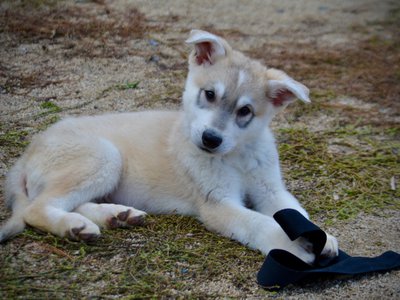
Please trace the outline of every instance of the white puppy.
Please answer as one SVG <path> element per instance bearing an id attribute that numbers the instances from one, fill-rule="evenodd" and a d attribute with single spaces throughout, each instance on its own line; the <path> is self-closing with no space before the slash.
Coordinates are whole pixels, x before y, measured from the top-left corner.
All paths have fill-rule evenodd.
<path id="1" fill-rule="evenodd" d="M 6 201 L 13 211 L 13 215 L 0 231 L 0 242 L 23 230 L 26 224 L 62 237 L 89 241 L 99 236 L 101 227 L 111 228 L 141 224 L 145 213 L 175 213 L 196 216 L 210 229 L 266 253 L 275 248 L 286 249 L 310 264 L 315 258 L 305 238 L 291 241 L 271 216 L 283 208 L 294 208 L 307 217 L 307 213 L 286 189 L 281 177 L 278 155 L 273 135 L 268 126 L 274 115 L 297 98 L 309 103 L 308 89 L 281 71 L 268 68 L 232 49 L 224 39 L 204 31 L 193 30 L 187 42 L 195 47 L 189 58 L 189 71 L 183 96 L 183 111 L 167 112 L 156 111 L 64 119 L 36 137 L 8 174 L 6 181 Z M 338 255 L 337 239 L 329 235 L 323 253 L 328 256 Z"/>

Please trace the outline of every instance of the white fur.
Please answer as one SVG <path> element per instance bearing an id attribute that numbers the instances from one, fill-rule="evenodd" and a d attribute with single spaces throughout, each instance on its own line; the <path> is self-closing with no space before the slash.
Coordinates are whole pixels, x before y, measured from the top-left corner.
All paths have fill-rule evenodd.
<path id="1" fill-rule="evenodd" d="M 286 249 L 310 264 L 315 259 L 306 240 L 291 241 L 271 216 L 277 211 L 286 208 L 293 208 L 308 216 L 296 199 L 287 191 L 282 181 L 278 155 L 273 135 L 268 126 L 273 115 L 280 110 L 268 99 L 285 88 L 304 101 L 309 101 L 307 88 L 280 71 L 266 68 L 235 51 L 220 37 L 201 31 L 194 31 L 187 42 L 195 45 L 203 42 L 212 43 L 210 56 L 214 57 L 213 64 L 195 59 L 196 52 L 191 54 L 188 76 L 183 97 L 183 111 L 171 112 L 149 112 L 114 114 L 92 117 L 69 118 L 56 124 L 36 138 L 8 175 L 6 185 L 7 200 L 13 207 L 13 217 L 0 231 L 0 241 L 8 238 L 22 229 L 23 222 L 54 234 L 80 240 L 89 240 L 98 236 L 102 227 L 130 226 L 147 213 L 177 213 L 197 216 L 208 228 L 267 254 L 272 248 Z M 211 128 L 221 139 L 221 144 L 213 149 L 204 146 L 203 132 Z M 199 90 L 212 85 L 218 97 L 209 103 L 203 98 L 199 99 Z M 337 241 L 330 235 L 323 253 L 332 256 L 337 254 Z M 250 105 L 254 114 L 243 118 L 238 112 L 245 105 Z M 252 209 L 247 208 L 245 199 L 250 199 Z"/>
<path id="2" fill-rule="evenodd" d="M 219 97 L 222 97 L 224 95 L 226 88 L 224 84 L 225 83 L 220 82 L 216 82 L 215 85 L 215 91 Z"/>
<path id="3" fill-rule="evenodd" d="M 240 97 L 237 103 L 237 107 L 242 107 L 246 105 L 252 104 L 251 97 L 247 96 L 248 95 L 244 95 Z"/>
<path id="4" fill-rule="evenodd" d="M 239 87 L 246 82 L 247 78 L 248 80 L 246 72 L 242 70 L 240 70 L 239 73 L 237 85 Z"/>

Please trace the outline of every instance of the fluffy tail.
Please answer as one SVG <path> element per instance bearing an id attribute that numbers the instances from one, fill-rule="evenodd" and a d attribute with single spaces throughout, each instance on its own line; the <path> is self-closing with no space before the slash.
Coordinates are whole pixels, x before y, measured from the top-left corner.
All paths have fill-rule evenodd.
<path id="1" fill-rule="evenodd" d="M 27 194 L 26 194 L 24 185 L 27 184 L 21 178 L 20 165 L 19 167 L 18 162 L 11 170 L 8 175 L 6 179 L 5 186 L 5 202 L 8 207 L 12 208 L 12 215 L 0 228 L 0 243 L 5 241 L 19 233 L 23 231 L 26 226 L 23 217 L 25 209 L 29 205 L 29 200 Z"/>
<path id="2" fill-rule="evenodd" d="M 23 231 L 26 225 L 23 219 L 23 211 L 19 211 L 17 214 L 17 212 L 13 213 L 13 214 L 10 219 L 7 220 L 0 229 L 0 243 L 2 243 L 14 236 Z"/>

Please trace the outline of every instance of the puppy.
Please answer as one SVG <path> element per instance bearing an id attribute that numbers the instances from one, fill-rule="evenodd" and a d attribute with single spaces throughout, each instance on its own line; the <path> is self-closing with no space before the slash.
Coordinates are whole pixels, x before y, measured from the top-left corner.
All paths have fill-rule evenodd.
<path id="1" fill-rule="evenodd" d="M 224 39 L 205 31 L 193 30 L 186 42 L 195 47 L 189 58 L 189 70 L 183 95 L 183 107 L 181 111 L 159 111 L 126 113 L 64 119 L 36 137 L 10 171 L 6 179 L 5 192 L 6 202 L 13 212 L 12 216 L 0 230 L 0 242 L 5 240 L 23 230 L 26 224 L 59 236 L 77 240 L 90 241 L 100 236 L 100 228 L 130 227 L 141 223 L 146 213 L 195 215 L 208 228 L 266 254 L 273 248 L 285 249 L 310 264 L 316 259 L 306 239 L 291 241 L 271 216 L 277 211 L 286 208 L 296 209 L 308 218 L 307 213 L 286 189 L 281 176 L 278 154 L 269 124 L 274 115 L 296 99 L 309 102 L 309 89 L 279 70 L 270 69 L 232 49 Z M 336 239 L 329 235 L 322 254 L 333 257 L 339 253 Z"/>

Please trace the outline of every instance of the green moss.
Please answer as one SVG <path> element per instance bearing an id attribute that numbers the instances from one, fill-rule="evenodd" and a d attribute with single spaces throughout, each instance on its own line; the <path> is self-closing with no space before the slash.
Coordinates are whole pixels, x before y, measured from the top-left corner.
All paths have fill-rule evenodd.
<path id="1" fill-rule="evenodd" d="M 98 98 L 102 97 L 111 91 L 116 90 L 122 91 L 123 90 L 127 90 L 134 89 L 138 88 L 140 81 L 135 81 L 137 82 L 129 82 L 121 84 L 116 84 L 109 87 L 103 90 L 100 94 Z"/>
<path id="2" fill-rule="evenodd" d="M 50 115 L 36 127 L 38 131 L 43 131 L 53 124 L 57 122 L 61 119 L 58 115 Z"/>
<path id="3" fill-rule="evenodd" d="M 390 179 L 400 174 L 399 163 L 399 157 L 400 143 L 395 140 L 389 140 L 370 139 L 371 135 L 377 135 L 381 134 L 369 127 L 363 128 L 351 128 L 347 129 L 340 128 L 327 132 L 312 133 L 304 129 L 287 129 L 279 131 L 279 139 L 281 143 L 279 148 L 282 162 L 286 171 L 285 177 L 288 182 L 292 181 L 299 182 L 300 188 L 295 188 L 294 193 L 306 207 L 311 214 L 322 214 L 327 217 L 327 222 L 352 218 L 360 212 L 376 213 L 385 208 L 400 209 L 400 204 L 398 200 L 400 196 L 399 189 L 394 190 L 390 189 Z M 353 150 L 346 154 L 333 153 L 328 149 L 329 139 L 342 137 L 350 138 L 364 147 L 350 144 Z"/>
<path id="4" fill-rule="evenodd" d="M 29 143 L 26 138 L 28 134 L 29 133 L 25 130 L 20 130 L 12 129 L 14 130 L 9 130 L 3 133 L 0 133 L 0 146 L 3 146 L 9 148 L 23 148 Z"/>
<path id="5" fill-rule="evenodd" d="M 327 90 L 315 89 L 311 91 L 310 96 L 310 97 L 312 101 L 325 100 L 330 100 L 336 98 L 337 96 L 336 92 L 332 90 Z"/>
<path id="6" fill-rule="evenodd" d="M 54 103 L 50 101 L 46 101 L 42 103 L 41 102 L 40 107 L 41 109 L 46 110 L 47 113 L 53 113 L 60 112 L 61 110 L 61 108 L 57 105 Z"/>
<path id="7" fill-rule="evenodd" d="M 129 82 L 122 84 L 118 84 L 114 86 L 114 89 L 118 90 L 122 90 L 135 89 L 137 88 L 140 82 L 138 81 L 134 82 Z"/>

